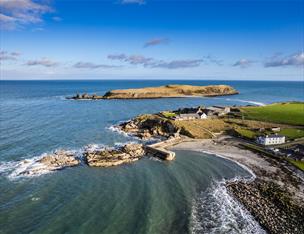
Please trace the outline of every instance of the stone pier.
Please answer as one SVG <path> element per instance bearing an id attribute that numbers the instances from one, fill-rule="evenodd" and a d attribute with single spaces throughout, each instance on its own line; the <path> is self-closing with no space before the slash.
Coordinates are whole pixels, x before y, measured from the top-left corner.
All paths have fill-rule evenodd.
<path id="1" fill-rule="evenodd" d="M 163 160 L 167 160 L 170 161 L 175 159 L 175 152 L 167 150 L 166 148 L 179 142 L 183 139 L 182 138 L 178 136 L 179 137 L 174 137 L 161 142 L 155 143 L 156 144 L 146 145 L 145 148 L 146 152 L 151 155 L 155 157 L 157 157 Z"/>

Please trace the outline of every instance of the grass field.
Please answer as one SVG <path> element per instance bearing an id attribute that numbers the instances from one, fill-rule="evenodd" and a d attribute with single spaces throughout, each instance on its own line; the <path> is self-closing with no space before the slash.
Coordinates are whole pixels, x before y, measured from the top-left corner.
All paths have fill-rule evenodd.
<path id="1" fill-rule="evenodd" d="M 162 114 L 162 115 L 167 118 L 171 118 L 176 116 L 176 114 L 172 112 L 166 111 L 164 111 L 160 113 Z"/>
<path id="2" fill-rule="evenodd" d="M 304 137 L 304 129 L 303 129 L 287 128 L 286 129 L 282 129 L 280 132 L 280 134 L 285 136 L 289 138 L 290 139 L 294 139 Z"/>
<path id="3" fill-rule="evenodd" d="M 255 138 L 258 134 L 255 132 L 247 129 L 241 128 L 236 128 L 235 130 L 240 136 L 250 139 L 255 139 Z"/>
<path id="4" fill-rule="evenodd" d="M 304 162 L 302 161 L 295 160 L 289 159 L 288 160 L 289 162 L 301 170 L 304 171 Z"/>
<path id="5" fill-rule="evenodd" d="M 213 133 L 218 133 L 225 130 L 226 129 L 228 125 L 222 120 L 218 119 L 206 119 L 202 120 L 192 120 L 178 121 L 174 121 L 174 125 L 181 128 L 183 130 L 182 133 L 190 137 L 201 139 L 211 138 L 212 136 L 213 135 L 209 133 L 209 131 Z"/>
<path id="6" fill-rule="evenodd" d="M 249 119 L 269 122 L 286 124 L 295 125 L 304 125 L 304 102 L 295 102 L 293 103 L 278 103 L 265 106 L 253 107 L 245 107 L 241 108 L 241 110 L 245 118 L 245 119 Z"/>

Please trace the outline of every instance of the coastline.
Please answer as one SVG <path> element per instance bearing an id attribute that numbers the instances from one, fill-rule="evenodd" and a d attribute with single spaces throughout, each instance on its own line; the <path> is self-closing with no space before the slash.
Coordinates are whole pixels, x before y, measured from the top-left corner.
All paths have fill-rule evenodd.
<path id="1" fill-rule="evenodd" d="M 279 163 L 275 163 L 269 159 L 257 154 L 239 147 L 235 141 L 230 137 L 224 136 L 216 140 L 210 139 L 202 139 L 198 140 L 189 138 L 169 147 L 170 150 L 186 150 L 204 153 L 232 161 L 250 173 L 252 177 L 231 180 L 226 182 L 225 185 L 230 195 L 237 199 L 253 216 L 265 230 L 271 233 L 279 233 L 283 231 L 285 233 L 303 233 L 304 229 L 304 209 L 303 205 L 304 197 L 304 187 L 302 183 L 288 171 Z"/>

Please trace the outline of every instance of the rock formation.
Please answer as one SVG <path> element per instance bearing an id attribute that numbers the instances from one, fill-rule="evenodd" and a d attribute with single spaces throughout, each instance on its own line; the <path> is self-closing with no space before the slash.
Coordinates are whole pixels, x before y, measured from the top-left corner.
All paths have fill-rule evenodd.
<path id="1" fill-rule="evenodd" d="M 142 139 L 148 139 L 154 137 L 162 137 L 167 138 L 174 135 L 175 133 L 179 131 L 179 130 L 176 126 L 172 124 L 170 120 L 161 117 L 157 115 L 141 115 L 129 121 L 123 123 L 118 126 L 119 129 L 125 132 L 133 135 L 138 137 Z"/>
<path id="2" fill-rule="evenodd" d="M 60 151 L 55 151 L 55 152 L 42 157 L 43 158 L 25 160 L 21 161 L 18 165 L 18 167 L 13 174 L 15 176 L 34 176 L 43 174 L 48 173 L 52 171 L 63 169 L 63 168 L 76 166 L 80 164 L 80 160 L 76 157 L 75 153 L 71 151 L 59 150 Z"/>
<path id="3" fill-rule="evenodd" d="M 145 152 L 144 148 L 142 144 L 127 144 L 123 146 L 116 149 L 109 148 L 97 149 L 90 149 L 90 147 L 87 147 L 84 153 L 85 158 L 88 165 L 94 167 L 107 167 L 116 166 L 121 164 L 128 163 L 136 161 L 144 156 Z"/>
<path id="4" fill-rule="evenodd" d="M 52 154 L 47 155 L 42 158 L 39 160 L 37 161 L 43 164 L 53 170 L 57 170 L 66 167 L 76 166 L 80 164 L 80 160 L 76 159 L 75 155 L 73 152 L 69 151 L 59 150 L 60 151 L 56 151 Z"/>

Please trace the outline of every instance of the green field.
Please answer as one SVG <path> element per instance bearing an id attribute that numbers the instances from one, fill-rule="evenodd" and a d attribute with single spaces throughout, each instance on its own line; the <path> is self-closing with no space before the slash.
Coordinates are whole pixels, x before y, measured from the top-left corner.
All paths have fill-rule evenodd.
<path id="1" fill-rule="evenodd" d="M 162 115 L 167 118 L 171 118 L 176 116 L 176 114 L 172 112 L 166 111 L 164 111 L 160 113 L 162 114 Z"/>
<path id="2" fill-rule="evenodd" d="M 304 129 L 303 129 L 287 128 L 286 129 L 282 129 L 280 132 L 280 134 L 285 136 L 288 137 L 288 138 L 294 140 L 292 139 L 300 138 L 304 137 Z"/>
<path id="3" fill-rule="evenodd" d="M 301 170 L 304 171 L 304 162 L 302 161 L 296 160 L 288 159 L 289 162 Z"/>
<path id="4" fill-rule="evenodd" d="M 241 108 L 241 112 L 242 112 L 245 119 L 248 119 L 261 121 L 277 123 L 295 125 L 304 125 L 304 102 L 294 102 L 292 103 L 278 103 L 265 106 L 251 107 L 245 107 Z"/>
<path id="5" fill-rule="evenodd" d="M 255 138 L 257 135 L 258 134 L 253 131 L 247 129 L 241 128 L 236 128 L 235 130 L 240 136 L 250 139 L 255 139 Z"/>

